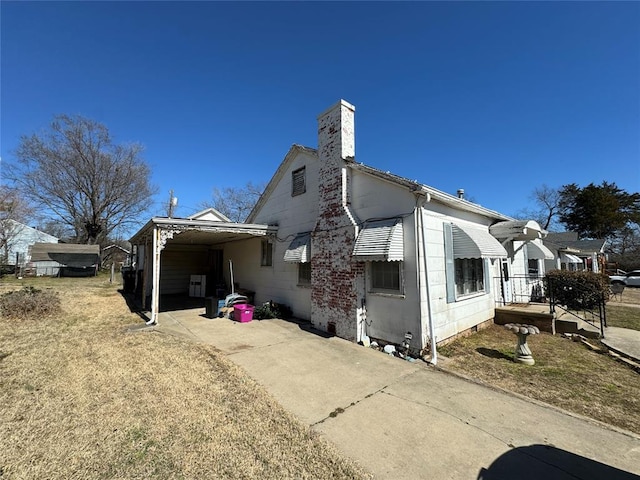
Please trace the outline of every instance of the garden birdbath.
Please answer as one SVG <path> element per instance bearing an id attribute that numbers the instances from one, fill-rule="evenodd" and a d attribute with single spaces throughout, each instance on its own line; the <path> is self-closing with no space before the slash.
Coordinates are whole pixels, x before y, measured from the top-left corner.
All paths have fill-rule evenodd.
<path id="1" fill-rule="evenodd" d="M 527 336 L 534 334 L 540 334 L 539 328 L 532 325 L 514 323 L 510 323 L 503 326 L 518 336 L 518 342 L 516 348 L 514 360 L 515 362 L 530 365 L 534 365 L 535 363 L 530 349 L 527 343 Z"/>

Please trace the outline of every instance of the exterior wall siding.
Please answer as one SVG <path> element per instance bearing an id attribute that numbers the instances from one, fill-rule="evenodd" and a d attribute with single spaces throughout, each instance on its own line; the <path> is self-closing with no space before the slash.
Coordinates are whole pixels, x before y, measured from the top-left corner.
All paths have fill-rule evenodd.
<path id="1" fill-rule="evenodd" d="M 260 266 L 261 258 L 261 239 L 252 240 L 257 243 L 247 251 L 255 252 L 256 257 L 251 260 L 252 277 L 255 287 L 250 288 L 256 292 L 256 303 L 263 303 L 270 300 L 288 305 L 296 317 L 305 320 L 311 320 L 311 286 L 298 286 L 298 264 L 284 261 L 285 251 L 297 234 L 313 230 L 318 214 L 318 192 L 319 170 L 318 158 L 308 153 L 299 152 L 291 161 L 264 205 L 252 221 L 261 224 L 278 225 L 278 237 L 273 239 L 273 266 Z M 305 167 L 306 192 L 292 197 L 292 172 Z M 242 241 L 226 246 L 225 255 L 238 251 L 237 255 L 248 254 L 242 250 Z M 315 250 L 313 243 L 311 250 L 313 257 Z"/>
<path id="2" fill-rule="evenodd" d="M 414 338 L 415 348 L 420 346 L 421 316 L 417 283 L 417 271 L 415 221 L 414 213 L 416 201 L 415 196 L 408 191 L 384 181 L 354 170 L 351 184 L 352 203 L 353 210 L 361 221 L 400 216 L 403 222 L 403 237 L 404 260 L 402 264 L 402 293 L 395 295 L 375 293 L 371 291 L 371 262 L 363 262 L 365 269 L 366 324 L 362 328 L 368 336 L 399 344 L 403 341 L 405 332 L 411 332 Z"/>
<path id="3" fill-rule="evenodd" d="M 162 251 L 161 256 L 161 263 L 162 273 L 160 277 L 160 294 L 189 294 L 190 275 L 205 275 L 209 273 L 207 267 L 207 254 L 208 246 L 191 246 L 187 248 L 176 246 L 167 245 Z"/>
<path id="4" fill-rule="evenodd" d="M 423 214 L 427 255 L 427 266 L 432 318 L 434 323 L 435 337 L 436 343 L 440 343 L 457 334 L 489 320 L 493 319 L 495 304 L 492 292 L 472 296 L 447 304 L 445 261 L 443 223 L 472 221 L 477 224 L 488 226 L 490 219 L 465 215 L 459 215 L 457 211 L 437 204 L 429 203 Z M 490 261 L 491 277 L 499 276 L 499 260 Z"/>

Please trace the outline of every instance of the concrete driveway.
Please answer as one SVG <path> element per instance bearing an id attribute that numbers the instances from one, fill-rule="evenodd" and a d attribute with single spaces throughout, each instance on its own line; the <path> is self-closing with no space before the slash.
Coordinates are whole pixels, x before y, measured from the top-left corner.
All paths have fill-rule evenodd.
<path id="1" fill-rule="evenodd" d="M 242 324 L 226 319 L 206 319 L 202 309 L 161 313 L 157 330 L 213 345 L 260 383 L 289 411 L 379 478 L 436 479 L 640 479 L 640 436 L 564 412 L 556 408 L 493 389 L 439 370 L 422 362 L 411 363 L 313 330 L 302 324 L 277 320 L 254 321 Z"/>

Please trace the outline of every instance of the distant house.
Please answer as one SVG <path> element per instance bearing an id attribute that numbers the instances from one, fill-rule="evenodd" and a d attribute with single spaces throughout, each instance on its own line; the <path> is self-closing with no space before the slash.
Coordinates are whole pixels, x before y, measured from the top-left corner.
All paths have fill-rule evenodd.
<path id="1" fill-rule="evenodd" d="M 101 262 L 102 268 L 110 268 L 112 264 L 119 268 L 127 264 L 130 257 L 130 249 L 124 248 L 123 246 L 116 244 L 112 244 L 103 248 L 101 254 Z"/>
<path id="2" fill-rule="evenodd" d="M 229 218 L 214 208 L 208 208 L 186 218 L 188 219 L 193 220 L 206 220 L 222 222 L 232 222 Z"/>
<path id="3" fill-rule="evenodd" d="M 543 241 L 546 247 L 553 252 L 555 258 L 545 261 L 547 270 L 556 269 L 560 269 L 573 271 L 580 270 L 586 270 L 596 272 L 604 272 L 606 261 L 606 255 L 604 251 L 607 241 L 600 239 L 594 239 L 578 240 L 578 232 L 562 232 L 558 233 L 549 233 Z"/>
<path id="4" fill-rule="evenodd" d="M 96 276 L 100 263 L 100 245 L 61 244 L 43 243 L 36 243 L 29 249 L 27 268 L 28 273 L 38 276 L 68 276 L 72 277 L 83 276 Z"/>
<path id="5" fill-rule="evenodd" d="M 532 291 L 538 291 L 546 260 L 554 256 L 541 242 L 546 233 L 535 221 L 520 221 L 464 199 L 463 194 L 451 195 L 424 184 L 373 168 L 355 160 L 354 107 L 343 100 L 318 116 L 318 149 L 294 144 L 283 159 L 245 223 L 229 223 L 218 219 L 154 217 L 132 237 L 140 299 L 151 311 L 150 323 L 157 322 L 161 297 L 170 294 L 188 295 L 190 275 L 203 275 L 230 288 L 235 283 L 255 293 L 257 304 L 271 300 L 291 306 L 294 316 L 310 321 L 315 327 L 353 341 L 373 338 L 399 344 L 411 335 L 411 346 L 417 350 L 435 345 L 493 322 L 496 304 L 530 301 Z M 206 295 L 219 294 L 212 288 Z"/>
<path id="6" fill-rule="evenodd" d="M 7 219 L 2 221 L 0 236 L 2 247 L 0 254 L 3 258 L 0 262 L 10 266 L 21 265 L 25 260 L 30 246 L 36 243 L 58 243 L 59 239 L 56 237 L 11 219 Z"/>

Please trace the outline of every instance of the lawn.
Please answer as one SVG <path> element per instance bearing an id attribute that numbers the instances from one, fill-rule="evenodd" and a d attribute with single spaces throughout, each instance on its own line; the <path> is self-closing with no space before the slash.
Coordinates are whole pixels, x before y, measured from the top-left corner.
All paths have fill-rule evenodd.
<path id="1" fill-rule="evenodd" d="M 532 367 L 513 363 L 516 336 L 502 327 L 494 325 L 473 335 L 459 339 L 439 349 L 439 353 L 444 356 L 440 364 L 445 369 L 460 373 L 506 390 L 512 391 L 615 426 L 640 434 L 640 375 L 631 368 L 616 361 L 603 352 L 592 351 L 582 344 L 561 336 L 544 333 L 530 336 L 528 342 L 536 362 Z M 640 330 L 640 309 L 616 303 L 640 303 L 640 289 L 625 289 L 622 301 L 611 300 L 607 305 L 608 325 Z M 601 346 L 597 340 L 590 340 L 594 346 Z"/>
<path id="2" fill-rule="evenodd" d="M 626 287 L 620 298 L 611 298 L 606 307 L 607 321 L 607 325 L 610 326 L 640 330 L 640 307 L 627 306 L 630 305 L 636 305 L 640 306 L 640 288 L 632 288 Z"/>
<path id="3" fill-rule="evenodd" d="M 27 284 L 59 293 L 63 312 L 46 318 L 10 320 L 3 314 L 0 318 L 0 477 L 15 479 L 50 478 L 159 478 L 369 478 L 368 474 L 286 412 L 258 385 L 211 346 L 195 344 L 157 333 L 145 332 L 131 333 L 128 327 L 143 321 L 130 312 L 118 291 L 119 285 L 111 285 L 106 277 L 82 279 L 26 279 L 20 281 L 4 277 L 0 293 Z"/>

